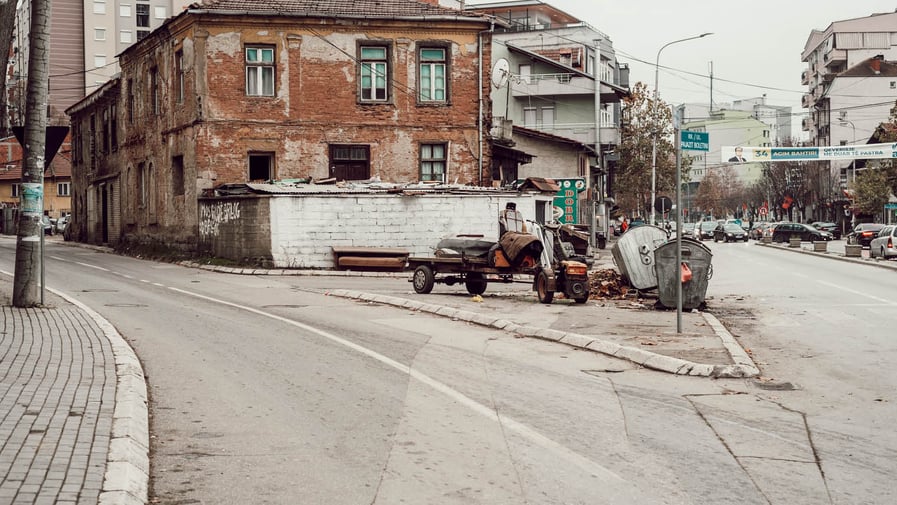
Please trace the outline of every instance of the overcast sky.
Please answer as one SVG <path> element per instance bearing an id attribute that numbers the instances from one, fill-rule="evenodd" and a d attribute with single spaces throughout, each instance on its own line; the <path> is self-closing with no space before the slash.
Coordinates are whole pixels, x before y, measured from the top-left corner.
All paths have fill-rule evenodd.
<path id="1" fill-rule="evenodd" d="M 686 102 L 709 102 L 711 93 L 710 65 L 713 69 L 713 100 L 715 104 L 767 95 L 767 104 L 791 106 L 798 134 L 806 110 L 800 107 L 801 95 L 807 92 L 807 87 L 802 85 L 800 77 L 806 66 L 801 60 L 801 53 L 812 29 L 824 30 L 834 21 L 863 17 L 876 13 L 893 12 L 897 7 L 897 0 L 756 0 L 752 2 L 734 2 L 725 0 L 543 0 L 549 4 L 579 18 L 610 37 L 619 61 L 630 65 L 630 84 L 641 81 L 654 89 L 654 63 L 660 48 L 669 42 L 709 32 L 713 35 L 668 46 L 660 54 L 659 96 L 666 101 L 675 104 Z M 468 0 L 467 5 L 476 5 L 484 0 Z"/>

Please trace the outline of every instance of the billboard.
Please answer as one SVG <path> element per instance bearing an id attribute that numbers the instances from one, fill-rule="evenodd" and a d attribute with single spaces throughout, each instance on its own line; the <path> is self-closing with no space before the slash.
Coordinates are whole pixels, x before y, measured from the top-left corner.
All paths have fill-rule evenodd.
<path id="1" fill-rule="evenodd" d="M 725 163 L 760 162 L 794 161 L 835 160 L 871 159 L 886 159 L 897 158 L 897 143 L 883 143 L 879 144 L 872 144 L 833 146 L 780 147 L 721 146 L 721 161 Z"/>

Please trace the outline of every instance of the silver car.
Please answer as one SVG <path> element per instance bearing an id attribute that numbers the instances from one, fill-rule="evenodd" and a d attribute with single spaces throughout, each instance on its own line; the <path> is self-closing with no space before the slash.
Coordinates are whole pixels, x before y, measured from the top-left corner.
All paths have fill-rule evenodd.
<path id="1" fill-rule="evenodd" d="M 887 225 L 881 229 L 878 233 L 870 242 L 870 256 L 874 258 L 879 257 L 886 259 L 893 258 L 897 258 L 897 225 Z"/>

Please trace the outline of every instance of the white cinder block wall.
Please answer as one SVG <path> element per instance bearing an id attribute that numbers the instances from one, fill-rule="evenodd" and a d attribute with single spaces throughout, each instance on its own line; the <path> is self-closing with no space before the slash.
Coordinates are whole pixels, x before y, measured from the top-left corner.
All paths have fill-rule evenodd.
<path id="1" fill-rule="evenodd" d="M 480 234 L 489 240 L 498 241 L 498 214 L 510 200 L 514 202 L 527 220 L 536 220 L 536 200 L 545 198 L 532 194 L 464 195 L 429 194 L 425 195 L 328 195 L 278 196 L 271 198 L 271 250 L 276 268 L 307 268 L 330 269 L 335 267 L 331 247 L 340 246 L 406 248 L 412 256 L 431 256 L 437 243 L 443 238 L 461 234 Z"/>

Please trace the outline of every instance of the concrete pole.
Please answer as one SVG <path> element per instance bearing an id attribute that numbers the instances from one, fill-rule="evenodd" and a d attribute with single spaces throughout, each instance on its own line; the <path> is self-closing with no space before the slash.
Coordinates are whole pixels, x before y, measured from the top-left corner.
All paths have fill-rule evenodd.
<path id="1" fill-rule="evenodd" d="M 42 289 L 38 289 L 41 276 L 42 239 L 44 231 L 42 222 L 46 135 L 48 119 L 49 80 L 50 16 L 51 0 L 31 0 L 30 42 L 27 83 L 26 118 L 23 147 L 25 155 L 23 162 L 17 238 L 15 271 L 13 291 L 13 306 L 21 308 L 38 306 L 42 301 Z"/>

